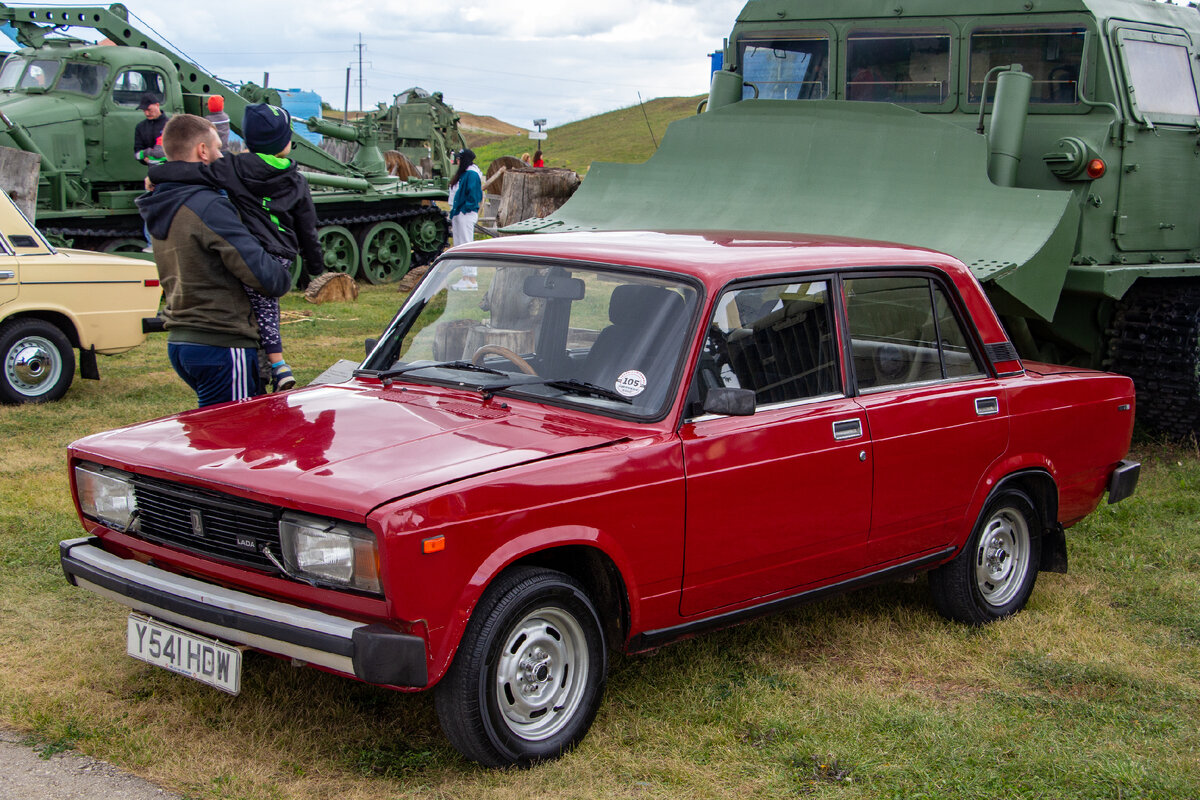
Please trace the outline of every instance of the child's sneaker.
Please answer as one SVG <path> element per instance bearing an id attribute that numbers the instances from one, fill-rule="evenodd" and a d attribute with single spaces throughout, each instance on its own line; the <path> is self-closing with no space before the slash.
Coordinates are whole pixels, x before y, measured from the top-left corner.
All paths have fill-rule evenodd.
<path id="1" fill-rule="evenodd" d="M 291 389 L 297 384 L 292 372 L 286 362 L 281 361 L 271 364 L 273 392 L 279 392 Z"/>

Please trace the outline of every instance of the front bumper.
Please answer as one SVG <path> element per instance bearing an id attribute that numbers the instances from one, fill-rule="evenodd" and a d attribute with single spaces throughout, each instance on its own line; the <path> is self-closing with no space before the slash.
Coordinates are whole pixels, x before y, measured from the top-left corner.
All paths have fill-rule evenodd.
<path id="1" fill-rule="evenodd" d="M 159 619 L 236 644 L 241 644 L 352 675 L 368 683 L 421 688 L 428 683 L 425 641 L 421 637 L 398 632 L 383 624 L 370 624 L 264 598 L 176 574 L 141 562 L 120 558 L 103 550 L 94 536 L 60 542 L 60 561 L 68 582 Z"/>

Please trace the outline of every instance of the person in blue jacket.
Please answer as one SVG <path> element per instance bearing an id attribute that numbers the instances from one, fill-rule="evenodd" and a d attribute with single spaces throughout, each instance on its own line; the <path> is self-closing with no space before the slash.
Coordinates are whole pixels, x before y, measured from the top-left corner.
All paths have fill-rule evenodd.
<path id="1" fill-rule="evenodd" d="M 474 241 L 474 228 L 478 220 L 479 210 L 483 200 L 482 185 L 482 174 L 478 167 L 474 165 L 475 153 L 469 149 L 464 149 L 459 153 L 457 170 L 450 184 L 451 203 L 450 220 L 454 245 Z M 475 268 L 465 266 L 462 279 L 451 287 L 456 290 L 476 290 L 477 286 Z"/>

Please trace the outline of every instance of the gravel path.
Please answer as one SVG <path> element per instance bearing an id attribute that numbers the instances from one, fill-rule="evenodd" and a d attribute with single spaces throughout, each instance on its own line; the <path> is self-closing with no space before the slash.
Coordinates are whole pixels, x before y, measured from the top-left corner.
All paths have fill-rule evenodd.
<path id="1" fill-rule="evenodd" d="M 44 759 L 25 743 L 22 735 L 10 730 L 0 729 L 0 800 L 180 800 L 180 796 L 166 791 L 142 779 L 124 772 L 110 764 L 73 752 L 60 753 Z"/>

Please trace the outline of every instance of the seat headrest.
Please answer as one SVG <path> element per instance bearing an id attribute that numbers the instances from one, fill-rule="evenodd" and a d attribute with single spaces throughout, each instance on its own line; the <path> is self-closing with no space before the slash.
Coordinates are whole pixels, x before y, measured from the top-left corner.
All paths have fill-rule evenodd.
<path id="1" fill-rule="evenodd" d="M 622 326 L 640 323 L 645 324 L 670 304 L 678 300 L 677 305 L 682 305 L 682 298 L 677 294 L 661 287 L 629 284 L 617 286 L 610 297 L 609 318 L 614 325 Z"/>

